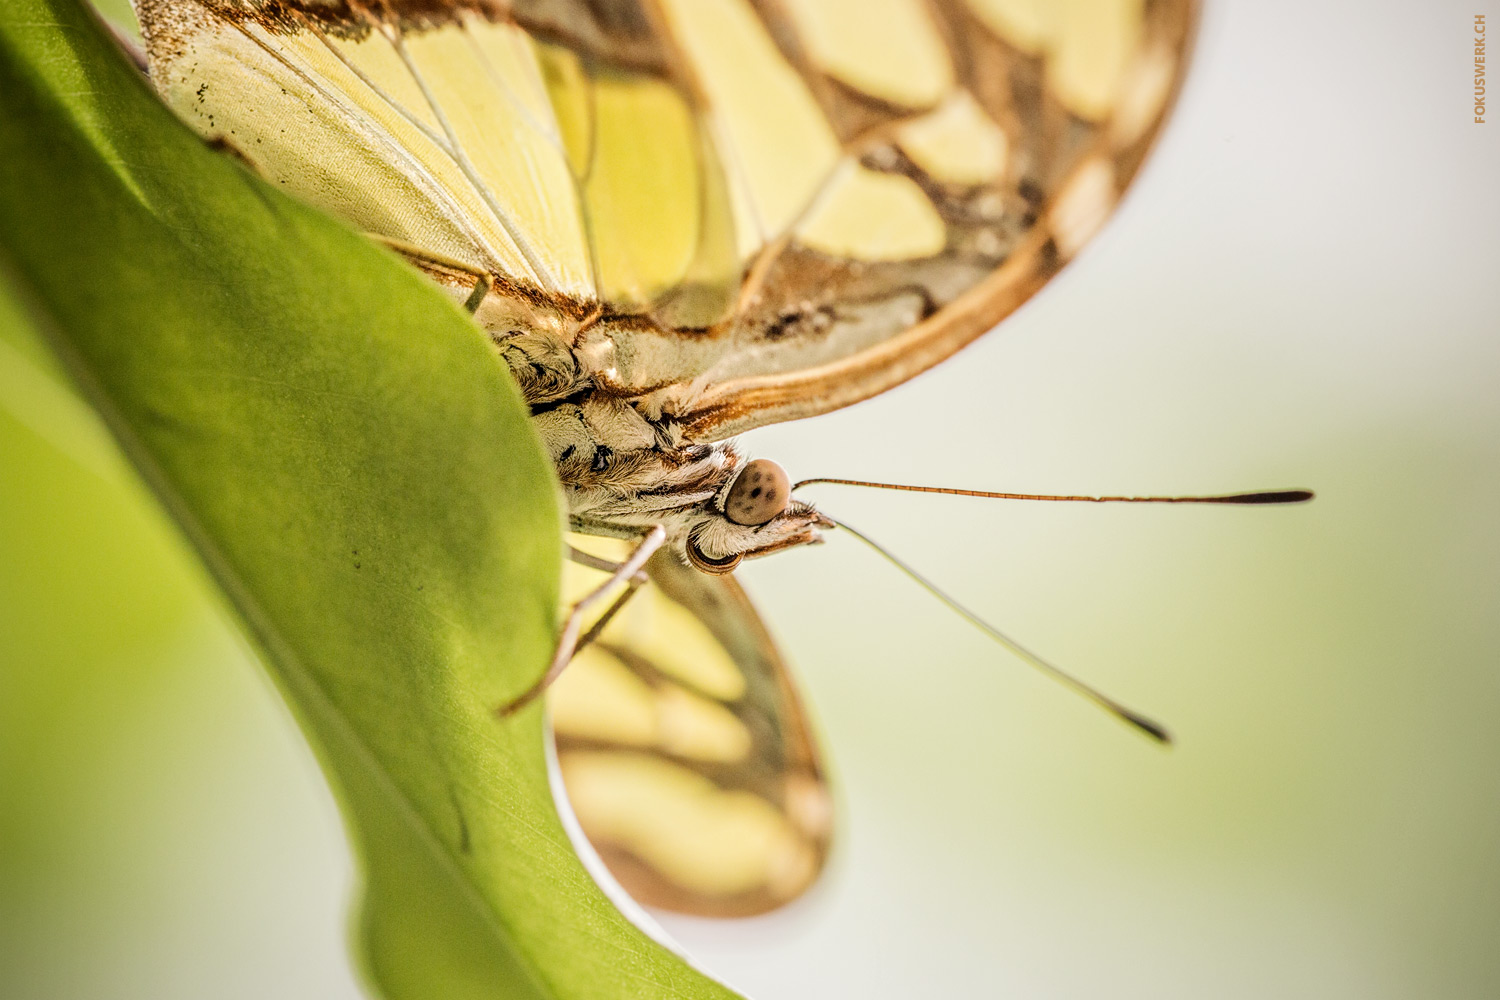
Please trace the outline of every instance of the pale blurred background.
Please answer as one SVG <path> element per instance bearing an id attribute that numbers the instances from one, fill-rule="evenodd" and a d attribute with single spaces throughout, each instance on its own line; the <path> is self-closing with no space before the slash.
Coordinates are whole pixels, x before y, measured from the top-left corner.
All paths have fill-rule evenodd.
<path id="1" fill-rule="evenodd" d="M 883 542 L 1025 643 L 1174 728 L 1180 745 L 1164 753 L 1005 654 L 850 538 L 747 565 L 741 573 L 806 682 L 839 783 L 841 839 L 829 878 L 788 913 L 745 923 L 663 920 L 702 966 L 756 997 L 1486 998 L 1500 996 L 1500 292 L 1500 123 L 1472 124 L 1472 19 L 1487 10 L 1454 4 L 1243 3 L 1209 5 L 1188 85 L 1168 133 L 1115 222 L 1072 268 L 1001 330 L 915 383 L 839 414 L 755 433 L 746 443 L 793 472 L 1008 490 L 1179 492 L 1310 486 L 1321 494 L 1311 507 L 1254 509 L 1032 505 L 823 488 L 814 498 Z M 344 945 L 352 873 L 335 807 L 287 713 L 220 613 L 181 544 L 67 397 L 48 387 L 7 309 L 0 311 L 0 944 L 0 996 L 22 998 L 359 997 Z"/>

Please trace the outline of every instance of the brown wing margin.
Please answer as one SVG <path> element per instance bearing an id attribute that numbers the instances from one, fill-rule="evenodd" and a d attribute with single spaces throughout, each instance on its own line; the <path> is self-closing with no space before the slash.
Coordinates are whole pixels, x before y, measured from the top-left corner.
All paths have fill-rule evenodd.
<path id="1" fill-rule="evenodd" d="M 647 565 L 653 584 L 639 596 L 686 608 L 733 664 L 744 683 L 734 697 L 706 689 L 633 640 L 629 626 L 606 631 L 590 654 L 617 673 L 628 669 L 634 688 L 648 691 L 653 719 L 633 736 L 578 724 L 578 711 L 560 699 L 600 698 L 608 685 L 586 665 L 575 678 L 565 674 L 549 697 L 558 763 L 573 810 L 596 852 L 629 895 L 645 905 L 702 916 L 737 917 L 759 914 L 786 904 L 813 884 L 827 859 L 831 832 L 831 801 L 814 739 L 787 668 L 748 597 L 730 576 L 709 577 L 678 563 L 672 555 L 661 552 Z M 719 714 L 749 738 L 738 752 L 723 753 L 695 738 L 691 707 Z M 672 625 L 659 619 L 648 624 L 658 641 Z M 639 715 L 639 698 L 627 709 L 622 698 L 619 707 Z"/>
<path id="2" fill-rule="evenodd" d="M 1049 234 L 1039 231 L 1032 234 L 997 271 L 937 314 L 900 334 L 851 357 L 803 371 L 780 375 L 751 377 L 714 384 L 696 399 L 694 408 L 679 415 L 688 440 L 717 441 L 766 424 L 820 415 L 880 394 L 937 365 L 999 323 L 1039 290 L 1065 264 Z"/>

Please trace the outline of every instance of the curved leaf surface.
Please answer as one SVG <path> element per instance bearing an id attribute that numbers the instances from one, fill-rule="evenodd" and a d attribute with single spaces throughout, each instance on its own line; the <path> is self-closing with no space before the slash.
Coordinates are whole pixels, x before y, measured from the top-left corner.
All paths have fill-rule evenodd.
<path id="1" fill-rule="evenodd" d="M 370 978 L 388 998 L 728 996 L 727 992 L 642 935 L 604 898 L 580 864 L 557 820 L 548 788 L 539 708 L 500 724 L 488 710 L 535 678 L 553 641 L 561 524 L 555 485 L 516 390 L 475 327 L 422 278 L 351 231 L 290 200 L 203 146 L 171 118 L 76 0 L 8 0 L 0 14 L 0 268 L 77 383 L 197 550 L 234 608 L 314 745 L 339 795 L 366 874 L 359 933 Z"/>

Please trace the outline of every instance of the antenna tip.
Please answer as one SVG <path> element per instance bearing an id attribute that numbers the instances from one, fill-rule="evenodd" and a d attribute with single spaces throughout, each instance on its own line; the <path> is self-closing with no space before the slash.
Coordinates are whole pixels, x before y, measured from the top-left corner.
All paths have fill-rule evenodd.
<path id="1" fill-rule="evenodd" d="M 1170 747 L 1174 745 L 1174 741 L 1169 731 L 1162 725 L 1148 718 L 1133 712 L 1123 711 L 1121 717 L 1149 737 L 1163 746 Z"/>
<path id="2" fill-rule="evenodd" d="M 1315 498 L 1313 490 L 1301 489 L 1292 490 L 1271 491 L 1243 494 L 1230 498 L 1228 502 L 1233 502 L 1249 504 L 1291 504 L 1307 502 Z"/>

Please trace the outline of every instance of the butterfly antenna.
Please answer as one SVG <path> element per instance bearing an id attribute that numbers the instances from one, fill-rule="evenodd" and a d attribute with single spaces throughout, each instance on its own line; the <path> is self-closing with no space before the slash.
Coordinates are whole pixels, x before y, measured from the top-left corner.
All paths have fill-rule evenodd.
<path id="1" fill-rule="evenodd" d="M 955 612 L 1014 654 L 1040 671 L 1050 676 L 1159 743 L 1170 746 L 1173 742 L 1170 733 L 1160 724 L 1128 708 L 1089 685 L 1045 660 L 1002 632 L 951 597 L 913 568 L 869 537 L 841 520 L 832 519 L 841 528 L 874 550 Z"/>
<path id="2" fill-rule="evenodd" d="M 846 485 L 890 490 L 1000 499 L 1104 503 L 1175 503 L 1253 505 L 1295 504 L 1312 500 L 1315 495 L 1311 490 L 1297 489 L 1213 495 L 1171 496 L 1113 496 L 1063 495 L 1012 493 L 886 483 L 835 478 L 814 478 L 800 481 L 792 487 L 793 492 L 805 486 L 823 484 Z"/>

